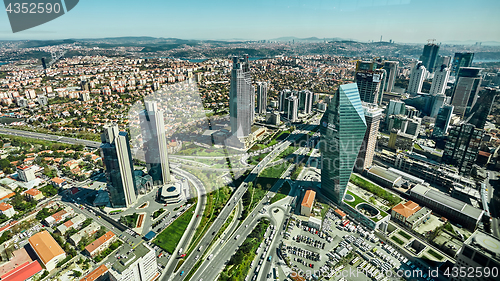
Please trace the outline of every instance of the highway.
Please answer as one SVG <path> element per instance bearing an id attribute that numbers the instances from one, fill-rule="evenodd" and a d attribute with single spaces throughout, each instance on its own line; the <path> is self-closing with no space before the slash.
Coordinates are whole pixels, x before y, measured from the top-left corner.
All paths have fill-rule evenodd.
<path id="1" fill-rule="evenodd" d="M 188 273 L 197 262 L 196 256 L 203 257 L 205 251 L 213 239 L 213 236 L 218 232 L 229 216 L 235 207 L 238 201 L 242 198 L 248 187 L 248 183 L 253 182 L 261 171 L 278 155 L 292 144 L 294 140 L 299 138 L 304 134 L 298 130 L 291 134 L 288 138 L 281 143 L 275 146 L 274 150 L 267 155 L 251 172 L 240 186 L 236 189 L 232 198 L 228 202 L 204 236 L 196 246 L 197 250 L 202 245 L 202 251 L 195 250 L 189 255 L 179 269 L 173 274 L 166 274 L 162 275 L 162 280 L 183 280 Z M 207 275 L 205 271 L 198 269 L 196 275 L 200 272 L 203 272 L 203 276 Z M 250 231 L 244 235 L 242 235 L 242 239 L 248 235 Z M 255 210 L 254 211 L 259 209 L 259 205 Z M 174 255 L 171 259 L 175 259 Z M 179 274 L 184 272 L 182 276 Z M 194 280 L 199 280 L 195 278 Z"/>
<path id="2" fill-rule="evenodd" d="M 101 143 L 92 141 L 79 139 L 60 136 L 33 132 L 19 130 L 6 128 L 0 128 L 0 134 L 12 135 L 22 137 L 32 138 L 49 141 L 59 142 L 69 144 L 83 145 L 87 147 L 96 149 L 100 147 Z"/>
<path id="3" fill-rule="evenodd" d="M 265 217 L 269 218 L 272 224 L 276 226 L 276 221 L 267 214 L 260 214 L 261 210 L 266 207 L 266 205 L 270 200 L 266 197 L 259 202 L 259 203 L 233 234 L 216 250 L 213 257 L 209 260 L 205 260 L 197 271 L 190 280 L 199 280 L 202 278 L 205 280 L 216 280 L 216 278 L 223 269 L 231 257 L 238 249 L 240 245 L 244 242 L 246 238 L 252 231 L 261 219 Z M 274 186 L 268 195 L 272 192 L 276 192 L 284 181 L 283 179 L 280 179 Z M 265 211 L 269 211 L 269 209 Z"/>
<path id="4" fill-rule="evenodd" d="M 184 171 L 173 168 L 172 167 L 172 171 L 185 177 L 194 184 L 197 190 L 198 196 L 198 203 L 194 214 L 190 222 L 176 248 L 162 274 L 165 274 L 165 276 L 170 276 L 174 271 L 176 267 L 177 263 L 177 253 L 181 248 L 187 250 L 188 247 L 192 239 L 196 229 L 200 223 L 203 217 L 203 213 L 206 206 L 206 190 L 202 182 L 196 177 Z"/>

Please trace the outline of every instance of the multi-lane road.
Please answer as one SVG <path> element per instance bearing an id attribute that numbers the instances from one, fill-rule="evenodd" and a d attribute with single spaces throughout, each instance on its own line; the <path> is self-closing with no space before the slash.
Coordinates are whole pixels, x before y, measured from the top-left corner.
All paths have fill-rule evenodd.
<path id="1" fill-rule="evenodd" d="M 289 136 L 287 140 L 276 146 L 273 151 L 268 154 L 252 171 L 242 184 L 237 188 L 234 195 L 226 205 L 220 214 L 197 246 L 197 248 L 202 247 L 201 251 L 196 251 L 191 254 L 173 276 L 168 277 L 165 275 L 163 280 L 183 280 L 184 278 L 197 262 L 198 259 L 203 257 L 205 252 L 212 241 L 214 236 L 220 229 L 232 211 L 238 201 L 242 198 L 248 187 L 248 182 L 253 182 L 260 172 L 277 156 L 286 149 L 296 140 L 300 138 L 303 134 L 309 132 L 297 130 Z M 256 217 L 256 212 L 262 208 L 265 198 L 252 212 L 235 232 L 227 241 L 224 245 L 229 248 L 223 250 L 224 258 L 218 257 L 213 259 L 215 262 L 212 267 L 205 265 L 205 268 L 199 268 L 191 280 L 196 280 L 200 279 L 199 277 L 207 278 L 208 274 L 214 274 L 214 278 L 217 276 L 224 262 L 236 251 L 238 247 L 255 226 L 257 222 Z M 236 243 L 232 240 L 239 234 L 240 243 Z M 289 174 L 288 170 L 285 174 Z M 277 184 L 275 186 L 281 186 Z M 212 280 L 210 278 L 206 280 Z"/>
<path id="2" fill-rule="evenodd" d="M 182 280 L 197 262 L 196 256 L 201 257 L 214 238 L 233 210 L 248 188 L 248 183 L 253 182 L 257 176 L 264 168 L 268 163 L 283 151 L 291 144 L 287 141 L 276 147 L 274 151 L 266 156 L 252 171 L 241 185 L 235 190 L 234 194 L 224 207 L 216 219 L 196 247 L 198 248 L 202 247 L 201 251 L 195 251 L 185 259 L 182 265 L 177 271 L 175 275 L 170 274 L 166 274 L 163 276 L 163 280 Z M 183 270 L 184 272 L 183 276 L 179 275 Z"/>
<path id="3" fill-rule="evenodd" d="M 0 128 L 0 134 L 4 134 L 23 137 L 32 138 L 49 141 L 65 143 L 68 144 L 83 145 L 90 148 L 99 148 L 102 143 L 92 141 L 73 138 L 54 135 L 25 131 L 6 128 Z"/>

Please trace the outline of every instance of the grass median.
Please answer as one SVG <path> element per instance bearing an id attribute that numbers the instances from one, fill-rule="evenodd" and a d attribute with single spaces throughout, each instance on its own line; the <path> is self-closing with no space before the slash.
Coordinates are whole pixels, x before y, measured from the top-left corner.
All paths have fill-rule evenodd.
<path id="1" fill-rule="evenodd" d="M 191 220 L 194 211 L 196 207 L 196 203 L 185 212 L 160 233 L 153 241 L 153 243 L 166 251 L 171 254 L 174 254 L 175 249 Z"/>
<path id="2" fill-rule="evenodd" d="M 207 201 L 203 215 L 200 223 L 196 230 L 192 240 L 189 246 L 187 252 L 188 256 L 195 248 L 198 243 L 213 223 L 227 202 L 230 198 L 232 191 L 227 185 L 221 188 L 214 191 L 207 195 Z"/>
<path id="3" fill-rule="evenodd" d="M 254 229 L 238 249 L 237 251 L 231 258 L 221 274 L 220 275 L 219 280 L 223 281 L 227 281 L 232 280 L 243 281 L 249 275 L 250 265 L 252 261 L 256 256 L 255 252 L 256 250 L 264 239 L 264 235 L 266 230 L 269 225 L 269 221 L 264 219 L 260 221 Z"/>

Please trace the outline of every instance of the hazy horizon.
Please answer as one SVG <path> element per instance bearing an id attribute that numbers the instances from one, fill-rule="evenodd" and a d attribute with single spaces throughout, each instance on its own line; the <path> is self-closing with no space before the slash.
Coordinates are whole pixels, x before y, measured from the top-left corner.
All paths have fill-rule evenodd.
<path id="1" fill-rule="evenodd" d="M 350 39 L 362 42 L 379 41 L 382 34 L 384 41 L 392 40 L 397 43 L 425 43 L 429 39 L 436 39 L 436 42 L 484 42 L 493 41 L 500 42 L 500 33 L 493 28 L 500 25 L 500 17 L 496 16 L 500 8 L 500 1 L 490 0 L 480 0 L 473 2 L 465 0 L 359 0 L 355 1 L 343 0 L 322 1 L 316 0 L 306 2 L 277 0 L 243 1 L 237 2 L 224 0 L 210 1 L 193 1 L 189 4 L 175 1 L 150 1 L 146 3 L 114 0 L 104 1 L 89 0 L 80 2 L 77 6 L 62 16 L 40 26 L 13 34 L 6 13 L 0 13 L 0 40 L 29 40 L 94 39 L 117 37 L 137 37 L 142 36 L 202 40 L 269 40 L 281 37 L 292 37 L 303 38 L 316 37 L 321 39 L 334 37 Z"/>

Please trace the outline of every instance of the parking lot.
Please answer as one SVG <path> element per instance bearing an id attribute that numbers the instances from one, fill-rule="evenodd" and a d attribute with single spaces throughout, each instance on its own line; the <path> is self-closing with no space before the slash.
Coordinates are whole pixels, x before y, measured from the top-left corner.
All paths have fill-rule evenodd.
<path id="1" fill-rule="evenodd" d="M 306 275 L 313 274 L 329 277 L 336 281 L 342 278 L 341 273 L 351 268 L 355 270 L 359 267 L 363 274 L 351 280 L 384 280 L 383 271 L 390 271 L 394 273 L 400 268 L 402 263 L 407 263 L 408 260 L 392 248 L 388 247 L 379 240 L 372 231 L 356 223 L 345 220 L 338 219 L 331 209 L 326 213 L 321 232 L 302 224 L 297 218 L 291 221 L 286 231 L 281 249 L 282 255 L 288 257 L 292 268 L 295 271 Z"/>

